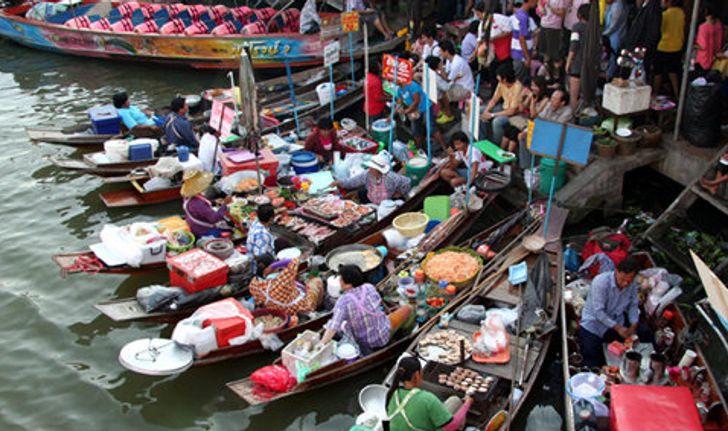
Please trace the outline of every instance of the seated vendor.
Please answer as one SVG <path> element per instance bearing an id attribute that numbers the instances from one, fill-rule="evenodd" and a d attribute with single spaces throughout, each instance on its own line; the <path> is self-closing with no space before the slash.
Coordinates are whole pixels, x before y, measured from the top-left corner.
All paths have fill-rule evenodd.
<path id="1" fill-rule="evenodd" d="M 453 188 L 467 183 L 467 173 L 468 171 L 466 162 L 468 154 L 471 150 L 469 148 L 469 138 L 464 132 L 460 131 L 454 133 L 451 139 L 451 145 L 447 150 L 449 156 L 449 160 L 440 173 L 441 178 L 448 182 Z M 471 164 L 470 184 L 474 183 L 475 179 L 478 175 L 487 171 L 486 158 L 477 148 L 472 148 L 471 158 L 470 156 Z"/>
<path id="2" fill-rule="evenodd" d="M 316 153 L 319 163 L 331 163 L 334 151 L 342 151 L 339 145 L 337 134 L 332 121 L 330 117 L 326 116 L 318 119 L 317 126 L 305 141 L 305 150 Z"/>
<path id="3" fill-rule="evenodd" d="M 380 349 L 388 344 L 392 336 L 400 327 L 406 323 L 412 312 L 412 308 L 408 305 L 402 306 L 388 316 L 383 309 L 381 296 L 374 286 L 365 282 L 365 278 L 358 266 L 354 265 L 343 265 L 339 267 L 340 283 L 342 294 L 336 302 L 331 319 L 325 325 L 325 332 L 321 342 L 325 344 L 332 340 L 335 334 L 340 331 L 344 331 L 353 338 L 364 354 Z"/>
<path id="4" fill-rule="evenodd" d="M 639 323 L 638 285 L 634 283 L 634 279 L 639 269 L 639 262 L 633 257 L 629 256 L 618 264 L 615 271 L 603 272 L 593 279 L 581 316 L 579 334 L 584 365 L 590 367 L 600 367 L 606 363 L 603 351 L 603 344 L 615 341 L 623 341 L 636 333 L 642 343 L 653 343 L 653 334 L 644 324 Z"/>
<path id="5" fill-rule="evenodd" d="M 171 111 L 166 118 L 164 124 L 164 131 L 168 144 L 173 145 L 176 147 L 183 146 L 189 147 L 193 152 L 197 152 L 199 145 L 198 139 L 194 132 L 192 125 L 186 115 L 189 110 L 184 97 L 177 97 L 171 101 L 170 106 Z"/>
<path id="6" fill-rule="evenodd" d="M 309 279 L 305 286 L 297 281 L 299 263 L 298 259 L 288 259 L 271 264 L 264 270 L 265 278 L 253 278 L 249 285 L 250 292 L 257 306 L 282 311 L 288 314 L 307 313 L 314 311 L 322 302 L 324 294 L 323 282 L 317 277 Z"/>
<path id="7" fill-rule="evenodd" d="M 164 119 L 156 115 L 150 110 L 142 110 L 135 105 L 131 105 L 129 98 L 126 92 L 121 92 L 113 95 L 113 104 L 125 128 L 134 136 L 143 137 L 147 136 L 156 137 L 161 136 L 162 132 L 161 127 L 164 123 Z"/>
<path id="8" fill-rule="evenodd" d="M 473 403 L 472 393 L 467 393 L 463 402 L 457 396 L 452 396 L 443 403 L 434 393 L 419 388 L 423 380 L 423 372 L 419 359 L 409 356 L 400 359 L 395 372 L 391 386 L 386 396 L 387 412 L 390 418 L 389 431 L 407 431 L 411 430 L 434 431 L 438 430 L 449 431 L 459 430 L 463 427 L 468 412 Z"/>
<path id="9" fill-rule="evenodd" d="M 275 240 L 269 229 L 273 222 L 274 214 L 274 208 L 268 204 L 258 206 L 257 215 L 257 219 L 253 222 L 248 231 L 246 245 L 249 254 L 256 258 L 267 254 L 275 255 L 276 251 L 275 244 Z"/>
<path id="10" fill-rule="evenodd" d="M 210 236 L 219 237 L 224 232 L 232 230 L 225 220 L 227 212 L 227 205 L 230 201 L 232 197 L 228 197 L 223 200 L 218 202 L 220 206 L 217 210 L 213 208 L 212 201 L 204 194 L 208 191 L 213 179 L 213 174 L 196 170 L 192 170 L 184 173 L 183 182 L 180 193 L 183 198 L 183 209 L 185 213 L 185 219 L 193 234 L 198 238 L 205 236 Z"/>
<path id="11" fill-rule="evenodd" d="M 713 175 L 710 174 L 700 180 L 700 185 L 712 194 L 716 195 L 721 198 L 728 200 L 728 152 L 726 152 L 718 162 L 717 166 L 713 169 L 714 173 Z M 712 179 L 707 177 L 712 176 Z"/>
<path id="12" fill-rule="evenodd" d="M 396 173 L 391 170 L 390 162 L 387 156 L 381 153 L 374 156 L 366 164 L 369 170 L 358 175 L 334 182 L 339 187 L 349 190 L 365 187 L 360 195 L 362 202 L 369 202 L 377 205 L 386 200 L 391 200 L 399 198 L 405 198 L 411 187 L 411 182 L 410 178 Z"/>

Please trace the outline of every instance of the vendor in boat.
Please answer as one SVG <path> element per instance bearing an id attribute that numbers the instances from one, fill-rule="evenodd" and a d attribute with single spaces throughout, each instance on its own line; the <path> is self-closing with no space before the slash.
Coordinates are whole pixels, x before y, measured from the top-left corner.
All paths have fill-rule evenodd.
<path id="1" fill-rule="evenodd" d="M 164 123 L 164 119 L 156 115 L 150 110 L 142 110 L 135 105 L 131 105 L 129 98 L 126 92 L 120 92 L 113 96 L 113 104 L 125 128 L 133 135 L 139 137 L 147 136 L 158 137 L 162 135 L 161 127 Z"/>
<path id="2" fill-rule="evenodd" d="M 355 265 L 343 265 L 339 267 L 340 283 L 342 294 L 336 302 L 331 319 L 326 323 L 324 335 L 321 341 L 324 345 L 333 339 L 337 332 L 344 331 L 357 343 L 363 355 L 377 350 L 387 345 L 394 333 L 408 321 L 413 309 L 408 305 L 403 305 L 389 315 L 383 310 L 382 299 L 379 293 L 373 285 L 365 282 L 365 278 L 359 267 Z"/>
<path id="3" fill-rule="evenodd" d="M 393 377 L 392 384 L 386 397 L 387 412 L 390 418 L 389 431 L 407 431 L 411 430 L 434 431 L 438 430 L 453 431 L 461 429 L 465 423 L 467 413 L 473 403 L 472 393 L 467 393 L 463 401 L 453 395 L 443 403 L 437 396 L 426 390 L 419 388 L 423 380 L 423 371 L 418 358 L 407 356 L 400 359 Z"/>
<path id="4" fill-rule="evenodd" d="M 184 97 L 176 97 L 171 101 L 170 106 L 171 111 L 166 118 L 164 124 L 164 131 L 168 144 L 176 147 L 183 146 L 189 147 L 193 152 L 197 152 L 199 145 L 198 139 L 194 132 L 192 125 L 186 115 L 189 110 Z"/>
<path id="5" fill-rule="evenodd" d="M 347 179 L 336 181 L 335 185 L 344 189 L 350 190 L 365 187 L 361 190 L 360 197 L 361 202 L 368 202 L 378 205 L 383 201 L 401 198 L 405 198 L 411 187 L 411 180 L 407 177 L 396 173 L 391 170 L 390 161 L 386 154 L 379 153 L 371 158 L 366 164 L 369 169 L 365 172 Z"/>
<path id="6" fill-rule="evenodd" d="M 467 178 L 468 170 L 466 162 L 469 152 L 471 163 L 470 184 L 474 184 L 475 179 L 479 174 L 487 172 L 487 168 L 485 156 L 476 148 L 469 149 L 470 141 L 467 135 L 462 130 L 454 133 L 451 139 L 451 144 L 447 149 L 449 160 L 440 173 L 441 178 L 448 182 L 453 188 L 467 183 Z"/>
<path id="7" fill-rule="evenodd" d="M 183 208 L 185 215 L 185 219 L 193 234 L 198 238 L 205 236 L 209 236 L 220 237 L 223 232 L 228 232 L 232 229 L 228 224 L 225 219 L 227 212 L 227 205 L 232 198 L 228 197 L 223 200 L 218 202 L 220 205 L 218 209 L 214 209 L 211 200 L 206 196 L 213 179 L 213 174 L 197 170 L 192 170 L 184 173 L 183 182 L 180 193 L 183 198 Z"/>
<path id="8" fill-rule="evenodd" d="M 324 288 L 322 280 L 317 277 L 310 278 L 304 285 L 298 281 L 299 259 L 286 259 L 267 266 L 263 272 L 264 277 L 256 277 L 252 279 L 249 285 L 250 292 L 257 306 L 281 311 L 293 316 L 298 313 L 309 313 L 317 309 L 324 297 Z"/>
<path id="9" fill-rule="evenodd" d="M 259 206 L 257 212 L 257 219 L 251 225 L 248 231 L 246 245 L 249 254 L 256 258 L 268 254 L 275 255 L 276 251 L 275 243 L 275 239 L 269 229 L 273 222 L 274 214 L 274 209 L 272 205 L 266 204 Z"/>
<path id="10" fill-rule="evenodd" d="M 638 287 L 634 280 L 636 275 L 640 268 L 639 262 L 633 257 L 629 256 L 618 264 L 615 271 L 604 272 L 596 276 L 593 280 L 583 309 L 579 327 L 579 335 L 584 366 L 599 367 L 605 364 L 605 358 L 603 352 L 603 344 L 615 341 L 622 341 L 636 334 L 643 343 L 653 342 L 653 335 L 649 328 L 639 322 L 639 314 Z"/>
<path id="11" fill-rule="evenodd" d="M 319 119 L 315 128 L 305 141 L 305 150 L 315 153 L 318 159 L 319 163 L 331 163 L 334 151 L 343 151 L 339 145 L 337 134 L 332 121 L 330 117 L 326 116 Z"/>

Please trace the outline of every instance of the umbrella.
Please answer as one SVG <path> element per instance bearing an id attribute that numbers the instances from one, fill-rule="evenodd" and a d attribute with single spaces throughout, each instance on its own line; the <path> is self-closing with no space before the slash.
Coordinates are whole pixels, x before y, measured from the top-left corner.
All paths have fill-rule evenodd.
<path id="1" fill-rule="evenodd" d="M 582 48 L 583 54 L 581 69 L 580 73 L 581 81 L 581 95 L 583 107 L 594 105 L 601 57 L 601 34 L 599 18 L 599 5 L 597 0 L 591 0 L 591 6 Z"/>
<path id="2" fill-rule="evenodd" d="M 241 118 L 239 118 L 239 133 L 241 126 L 245 128 L 247 132 L 248 147 L 253 149 L 255 156 L 258 188 L 258 192 L 262 193 L 259 161 L 258 140 L 258 130 L 257 91 L 252 64 L 247 49 L 242 49 L 241 54 L 239 72 L 239 81 L 241 97 Z"/>

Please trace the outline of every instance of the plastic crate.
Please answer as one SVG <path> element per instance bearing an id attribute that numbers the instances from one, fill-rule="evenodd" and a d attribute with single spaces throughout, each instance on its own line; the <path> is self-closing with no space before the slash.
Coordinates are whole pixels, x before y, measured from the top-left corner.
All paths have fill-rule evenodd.
<path id="1" fill-rule="evenodd" d="M 293 376 L 297 375 L 298 363 L 300 363 L 312 371 L 316 370 L 326 363 L 326 361 L 334 355 L 334 343 L 330 342 L 322 348 L 306 358 L 297 355 L 293 353 L 303 345 L 310 342 L 312 346 L 317 346 L 320 339 L 320 334 L 310 330 L 305 330 L 293 341 L 286 346 L 282 352 L 282 360 L 283 364 Z"/>
<path id="2" fill-rule="evenodd" d="M 169 270 L 170 284 L 185 289 L 188 293 L 192 293 L 225 284 L 228 278 L 229 267 L 223 261 L 199 248 L 197 248 L 181 254 L 167 259 L 167 265 Z"/>
<path id="3" fill-rule="evenodd" d="M 90 108 L 87 112 L 92 125 L 92 129 L 95 134 L 110 135 L 115 135 L 120 133 L 120 128 L 121 120 L 116 109 L 113 105 L 105 105 L 101 106 Z"/>

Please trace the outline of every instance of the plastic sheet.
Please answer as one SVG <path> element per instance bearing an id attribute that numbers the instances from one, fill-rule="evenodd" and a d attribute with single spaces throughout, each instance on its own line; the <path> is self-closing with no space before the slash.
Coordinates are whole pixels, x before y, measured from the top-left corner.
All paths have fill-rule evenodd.
<path id="1" fill-rule="evenodd" d="M 181 297 L 185 295 L 185 291 L 180 288 L 163 286 L 161 285 L 150 285 L 152 286 L 143 287 L 138 290 L 136 296 L 137 300 L 144 310 L 148 313 L 158 310 L 172 303 Z"/>
<path id="2" fill-rule="evenodd" d="M 458 320 L 464 321 L 469 323 L 478 324 L 486 317 L 486 310 L 484 306 L 480 305 L 465 305 L 459 309 L 456 316 Z"/>

